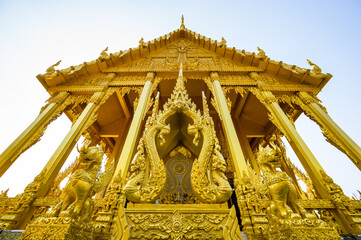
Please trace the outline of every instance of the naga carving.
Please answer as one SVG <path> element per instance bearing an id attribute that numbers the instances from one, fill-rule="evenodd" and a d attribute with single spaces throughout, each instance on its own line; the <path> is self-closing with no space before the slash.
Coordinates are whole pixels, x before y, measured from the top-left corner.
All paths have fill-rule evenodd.
<path id="1" fill-rule="evenodd" d="M 189 143 L 199 150 L 198 156 L 194 161 L 192 169 L 191 178 L 192 187 L 195 194 L 201 202 L 210 203 L 221 203 L 227 201 L 233 192 L 224 173 L 226 168 L 226 163 L 223 156 L 220 151 L 220 146 L 214 128 L 214 124 L 209 112 L 205 97 L 203 94 L 203 105 L 204 115 L 196 110 L 196 105 L 191 102 L 185 89 L 181 65 L 180 74 L 170 99 L 163 105 L 163 111 L 158 111 L 159 97 L 156 98 L 151 117 L 148 117 L 143 135 L 140 141 L 135 155 L 131 164 L 131 175 L 127 183 L 123 189 L 128 199 L 133 202 L 155 202 L 165 188 L 166 176 L 164 161 L 160 158 L 158 148 L 162 148 L 163 144 L 172 140 L 165 137 L 171 132 L 176 133 L 188 134 L 194 140 Z M 186 121 L 179 121 L 178 125 L 170 121 L 183 116 Z"/>
<path id="2" fill-rule="evenodd" d="M 91 142 L 89 138 L 86 138 L 85 142 L 81 149 L 78 149 L 79 154 L 78 162 L 84 167 L 75 171 L 71 176 L 64 190 L 65 195 L 64 200 L 54 207 L 54 209 L 49 210 L 47 214 L 48 217 L 55 217 L 59 215 L 59 217 L 69 217 L 81 221 L 89 221 L 93 210 L 93 205 L 92 197 L 98 192 L 105 188 L 108 183 L 109 182 L 114 171 L 114 161 L 108 168 L 106 171 L 98 176 L 102 161 L 104 152 L 101 146 L 90 146 Z"/>
<path id="3" fill-rule="evenodd" d="M 124 189 L 127 199 L 133 202 L 154 202 L 162 192 L 165 186 L 166 178 L 166 173 L 164 163 L 162 159 L 160 159 L 157 149 L 155 140 L 156 136 L 160 141 L 160 145 L 164 145 L 164 135 L 169 133 L 170 127 L 161 122 L 156 122 L 156 112 L 158 108 L 159 100 L 159 95 L 158 95 L 155 102 L 152 116 L 147 119 L 146 125 L 143 137 L 142 137 L 137 148 L 137 152 L 132 161 L 131 166 L 131 171 L 132 173 Z"/>
<path id="4" fill-rule="evenodd" d="M 162 145 L 164 140 L 163 135 L 169 132 L 169 125 L 161 125 L 159 124 L 152 127 L 144 136 L 144 140 L 141 139 L 137 149 L 137 153 L 133 159 L 131 166 L 131 170 L 132 174 L 124 188 L 124 191 L 128 199 L 133 202 L 154 202 L 162 192 L 165 186 L 166 176 L 165 167 L 163 161 L 159 156 L 156 149 L 156 145 L 154 139 L 157 133 Z"/>
<path id="5" fill-rule="evenodd" d="M 203 104 L 204 114 L 201 120 L 196 122 L 192 125 L 188 125 L 188 133 L 194 136 L 193 142 L 195 145 L 199 145 L 200 133 L 203 137 L 203 145 L 198 158 L 194 161 L 192 169 L 191 180 L 193 189 L 196 195 L 202 202 L 213 203 L 221 203 L 227 201 L 230 197 L 232 193 L 232 189 L 230 186 L 224 173 L 226 169 L 226 163 L 224 158 L 220 151 L 220 147 L 214 128 L 213 120 L 210 118 L 206 101 L 204 94 L 203 95 Z"/>

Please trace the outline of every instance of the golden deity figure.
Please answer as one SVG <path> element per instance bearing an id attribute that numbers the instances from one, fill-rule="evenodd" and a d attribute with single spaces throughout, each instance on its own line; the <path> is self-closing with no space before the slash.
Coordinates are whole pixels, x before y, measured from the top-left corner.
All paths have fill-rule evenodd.
<path id="1" fill-rule="evenodd" d="M 60 61 L 50 66 L 44 74 L 39 74 L 37 78 L 51 96 L 36 118 L 0 156 L 0 178 L 21 154 L 39 141 L 49 125 L 63 113 L 72 123 L 68 132 L 43 168 L 21 194 L 11 198 L 4 189 L 0 194 L 0 239 L 105 240 L 167 239 L 176 240 L 195 239 L 253 240 L 294 239 L 341 239 L 342 235 L 361 235 L 361 200 L 347 196 L 339 185 L 328 175 L 295 128 L 295 122 L 302 113 L 318 124 L 327 141 L 347 156 L 356 167 L 361 171 L 361 149 L 333 120 L 316 96 L 333 76 L 308 60 L 312 70 L 273 60 L 258 46 L 256 53 L 229 47 L 224 37 L 218 42 L 187 29 L 182 15 L 180 28 L 150 41 L 141 38 L 137 47 L 108 54 L 108 46 L 92 61 L 57 70 Z M 65 168 L 63 166 L 82 135 L 85 139 L 77 158 Z M 281 137 L 287 140 L 302 165 L 297 167 L 287 156 Z"/>

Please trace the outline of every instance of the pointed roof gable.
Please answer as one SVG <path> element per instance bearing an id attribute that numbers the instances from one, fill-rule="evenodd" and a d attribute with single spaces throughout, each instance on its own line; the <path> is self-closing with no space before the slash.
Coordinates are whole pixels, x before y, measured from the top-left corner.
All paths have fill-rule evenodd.
<path id="1" fill-rule="evenodd" d="M 296 84 L 305 84 L 317 88 L 318 92 L 322 89 L 332 76 L 331 74 L 323 74 L 318 66 L 308 61 L 313 68 L 312 70 L 298 67 L 268 58 L 263 50 L 258 47 L 258 53 L 248 52 L 228 47 L 224 38 L 219 42 L 206 37 L 185 28 L 183 20 L 182 21 L 181 28 L 148 42 L 144 42 L 143 37 L 140 41 L 138 47 L 126 50 L 108 54 L 107 49 L 103 50 L 98 58 L 92 61 L 83 63 L 79 65 L 60 70 L 55 70 L 55 66 L 59 65 L 59 62 L 48 68 L 45 74 L 36 76 L 46 89 L 64 84 L 86 76 L 96 75 L 106 73 L 142 72 L 155 71 L 178 71 L 179 61 L 175 60 L 170 51 L 166 52 L 173 46 L 179 48 L 191 46 L 199 49 L 198 54 L 203 51 L 204 54 L 214 58 L 213 63 L 204 63 L 205 59 L 199 59 L 195 55 L 184 69 L 190 71 L 201 71 L 208 72 L 212 71 L 225 72 L 261 72 L 282 80 L 281 82 Z M 156 59 L 145 67 L 144 62 L 151 57 Z M 197 67 L 192 70 L 192 64 Z M 221 62 L 217 65 L 217 61 Z"/>

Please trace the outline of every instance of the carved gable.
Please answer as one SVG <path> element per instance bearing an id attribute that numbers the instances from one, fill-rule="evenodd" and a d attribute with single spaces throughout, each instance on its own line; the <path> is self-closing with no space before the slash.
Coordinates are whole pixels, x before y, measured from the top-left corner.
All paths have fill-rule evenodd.
<path id="1" fill-rule="evenodd" d="M 181 62 L 183 65 L 185 70 L 198 71 L 244 71 L 248 66 L 244 64 L 238 63 L 220 56 L 216 53 L 203 48 L 196 44 L 186 39 L 180 39 L 172 43 L 165 46 L 151 53 L 147 57 L 125 63 L 118 66 L 107 69 L 106 72 L 121 72 L 154 71 L 178 71 Z"/>

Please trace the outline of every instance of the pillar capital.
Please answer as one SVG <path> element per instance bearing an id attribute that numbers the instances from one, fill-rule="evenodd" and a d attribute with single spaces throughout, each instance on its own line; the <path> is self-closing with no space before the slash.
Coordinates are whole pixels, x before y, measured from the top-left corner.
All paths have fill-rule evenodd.
<path id="1" fill-rule="evenodd" d="M 115 89 L 110 89 L 107 87 L 105 87 L 103 91 L 99 92 L 97 92 L 93 93 L 93 94 L 88 101 L 88 105 L 90 103 L 95 103 L 93 104 L 99 105 L 103 104 L 112 93 L 114 93 Z"/>
<path id="2" fill-rule="evenodd" d="M 153 72 L 148 72 L 145 78 L 147 80 L 145 81 L 149 81 L 153 82 L 155 78 L 155 73 Z"/>
<path id="3" fill-rule="evenodd" d="M 59 104 L 63 102 L 70 94 L 67 92 L 62 92 L 58 93 L 58 94 L 51 97 L 48 101 L 50 103 L 55 103 Z"/>
<path id="4" fill-rule="evenodd" d="M 255 88 L 251 88 L 250 90 L 260 101 L 263 105 L 267 108 L 269 104 L 276 103 L 278 103 L 278 99 L 277 98 L 272 92 L 268 91 L 264 91 L 256 87 Z"/>
<path id="5" fill-rule="evenodd" d="M 211 72 L 210 75 L 212 83 L 213 81 L 218 80 L 219 82 L 220 78 L 218 72 Z"/>
<path id="6" fill-rule="evenodd" d="M 310 93 L 304 92 L 298 92 L 297 95 L 300 99 L 300 100 L 306 104 L 314 103 L 318 103 L 319 101 L 319 100 L 309 94 Z"/>
<path id="7" fill-rule="evenodd" d="M 265 101 L 270 104 L 271 103 L 277 103 L 278 101 L 278 100 L 274 95 L 272 92 L 268 91 L 262 91 L 262 95 L 263 95 Z"/>
<path id="8" fill-rule="evenodd" d="M 259 80 L 260 77 L 258 73 L 256 72 L 250 72 L 249 75 L 252 79 L 257 80 Z"/>

